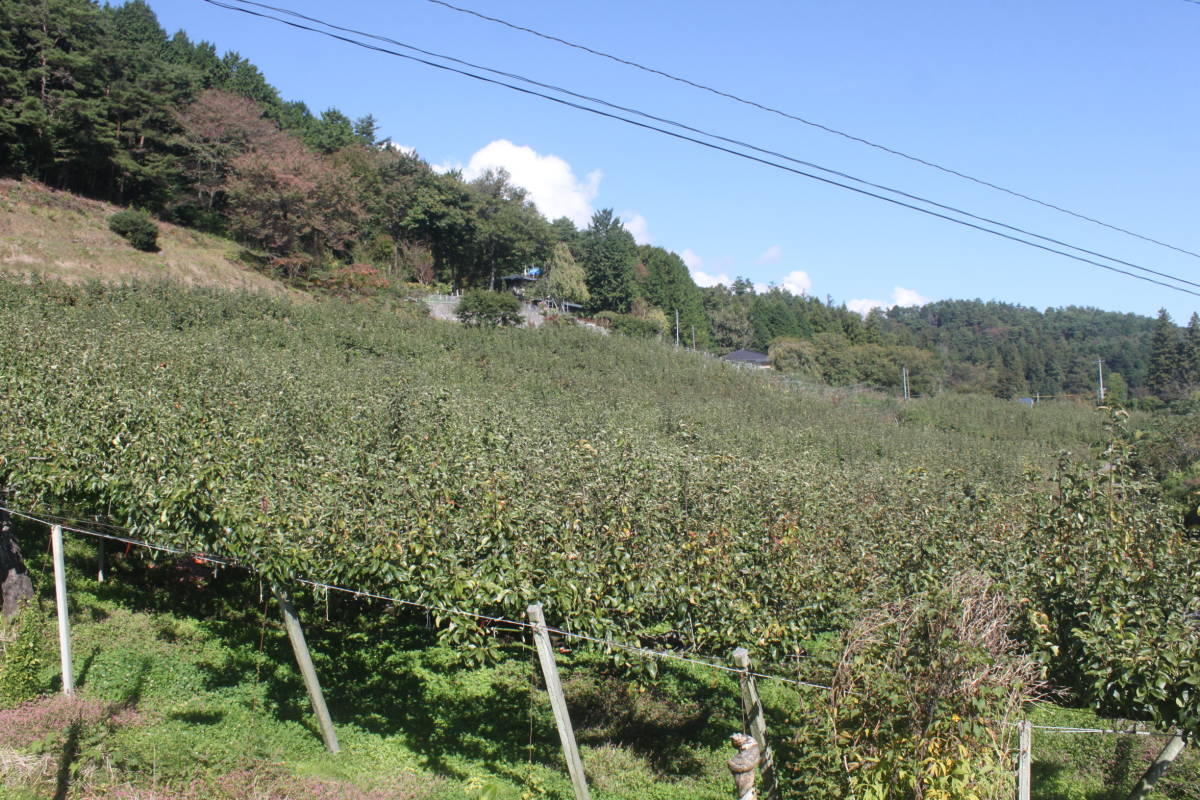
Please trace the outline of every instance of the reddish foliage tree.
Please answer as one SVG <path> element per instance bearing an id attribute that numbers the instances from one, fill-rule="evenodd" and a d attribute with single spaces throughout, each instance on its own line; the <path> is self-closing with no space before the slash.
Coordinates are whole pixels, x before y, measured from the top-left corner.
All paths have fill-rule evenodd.
<path id="1" fill-rule="evenodd" d="M 295 138 L 280 133 L 270 141 L 271 149 L 254 148 L 233 160 L 233 171 L 226 184 L 231 230 L 242 239 L 254 243 L 281 259 L 288 277 L 292 279 L 307 277 L 305 270 L 320 261 L 327 251 L 343 252 L 361 223 L 363 216 L 352 176 L 334 167 L 325 159 L 311 152 Z"/>
<path id="2" fill-rule="evenodd" d="M 186 152 L 184 171 L 194 184 L 200 206 L 212 208 L 219 193 L 224 189 L 235 159 L 252 150 L 271 150 L 282 135 L 273 122 L 263 117 L 263 108 L 252 100 L 224 91 L 209 89 L 199 94 L 195 101 L 176 112 L 176 119 L 182 131 L 178 141 Z"/>

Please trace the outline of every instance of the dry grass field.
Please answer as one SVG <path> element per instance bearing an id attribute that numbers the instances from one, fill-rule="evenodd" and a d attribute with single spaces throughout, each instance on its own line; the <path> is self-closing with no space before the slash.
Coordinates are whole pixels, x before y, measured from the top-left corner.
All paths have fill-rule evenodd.
<path id="1" fill-rule="evenodd" d="M 0 179 L 0 271 L 80 283 L 95 279 L 107 282 L 170 280 L 189 285 L 243 290 L 278 295 L 290 292 L 279 283 L 239 262 L 236 243 L 159 221 L 159 253 L 140 252 L 107 228 L 107 218 L 121 208 L 57 190 L 33 182 Z"/>

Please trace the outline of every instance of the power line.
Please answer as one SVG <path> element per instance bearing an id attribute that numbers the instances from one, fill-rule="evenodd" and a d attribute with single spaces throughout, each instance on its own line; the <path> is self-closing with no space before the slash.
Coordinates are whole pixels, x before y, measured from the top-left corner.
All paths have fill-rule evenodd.
<path id="1" fill-rule="evenodd" d="M 727 137 L 595 97 L 575 92 L 569 89 L 420 48 L 388 37 L 334 24 L 288 9 L 252 0 L 234 0 L 243 5 L 250 5 L 284 14 L 347 33 L 389 43 L 418 53 L 546 89 L 691 132 L 699 135 L 846 179 L 865 186 L 887 192 L 1024 235 L 1170 280 L 1200 288 L 1200 283 L 1195 282 L 1085 248 L 926 198 L 772 150 L 759 147 L 744 141 Z"/>
<path id="2" fill-rule="evenodd" d="M 329 37 L 355 46 L 401 58 L 498 86 L 645 129 L 789 172 L 929 215 L 1002 238 L 1184 293 L 1200 297 L 1200 293 L 1028 240 L 857 187 L 852 186 L 763 158 L 615 114 L 498 80 L 295 22 L 215 0 L 202 0 L 211 5 L 269 20 Z M 993 224 L 1136 269 L 1182 283 L 1199 286 L 1193 282 L 1020 229 L 949 206 L 865 181 L 806 162 L 797 162 L 813 168 L 917 200 L 959 214 Z M 383 37 L 339 27 L 296 12 L 246 0 L 237 1 L 273 10 L 335 29 L 379 39 Z M 387 39 L 393 44 L 434 57 L 463 64 L 469 63 Z M 488 68 L 470 65 L 476 68 L 564 92 L 570 92 Z M 705 136 L 730 142 L 734 141 L 666 120 L 665 123 L 697 132 Z M 775 155 L 788 161 L 787 156 Z M 642 116 L 651 116 L 630 110 Z"/>
<path id="3" fill-rule="evenodd" d="M 627 59 L 524 26 L 519 25 L 441 0 L 426 0 L 428 2 L 576 49 L 716 95 L 766 112 L 771 113 L 925 166 L 1094 224 L 1185 254 L 1200 258 L 1200 253 L 1168 243 L 1092 217 L 937 163 L 872 141 L 771 106 Z M 1199 5 L 1200 0 L 1185 0 Z"/>

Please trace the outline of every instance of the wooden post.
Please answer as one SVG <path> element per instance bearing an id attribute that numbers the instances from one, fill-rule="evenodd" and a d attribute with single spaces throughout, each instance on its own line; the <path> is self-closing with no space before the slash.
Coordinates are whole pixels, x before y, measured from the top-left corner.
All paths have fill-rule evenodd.
<path id="1" fill-rule="evenodd" d="M 731 744 L 738 750 L 738 754 L 729 760 L 727 764 L 735 783 L 734 796 L 736 800 L 757 800 L 755 789 L 755 770 L 761 763 L 761 753 L 758 743 L 749 735 L 742 733 L 736 733 L 731 736 Z"/>
<path id="2" fill-rule="evenodd" d="M 105 539 L 98 539 L 98 552 L 97 556 L 98 562 L 97 577 L 97 581 L 101 583 L 105 582 L 106 565 L 106 557 L 107 551 Z"/>
<path id="3" fill-rule="evenodd" d="M 749 721 L 749 734 L 761 748 L 761 765 L 763 789 L 763 796 L 768 800 L 776 800 L 778 794 L 773 759 L 773 752 L 767 743 L 765 717 L 754 678 L 750 674 L 750 663 L 748 651 L 740 646 L 732 654 L 735 665 L 742 670 L 739 679 L 743 712 Z"/>
<path id="4" fill-rule="evenodd" d="M 1031 794 L 1031 750 L 1032 728 L 1031 724 L 1027 719 L 1019 722 L 1018 781 L 1017 800 L 1030 800 Z"/>
<path id="5" fill-rule="evenodd" d="M 52 551 L 55 580 L 56 600 L 62 681 L 63 695 L 74 696 L 72 657 L 69 624 L 62 530 L 61 526 L 55 525 L 51 529 Z"/>
<path id="6" fill-rule="evenodd" d="M 297 614 L 286 592 L 277 585 L 272 584 L 272 589 L 280 606 L 289 638 L 312 706 L 317 719 L 326 748 L 332 753 L 338 753 L 341 749 L 333 726 Z"/>
<path id="7" fill-rule="evenodd" d="M 1161 776 L 1182 751 L 1187 741 L 1183 732 L 1177 731 L 1167 743 L 1143 776 L 1134 787 L 1129 796 L 1129 800 L 1143 800 L 1150 795 L 1153 788 Z"/>
<path id="8" fill-rule="evenodd" d="M 533 627 L 533 636 L 541 666 L 573 787 L 576 800 L 590 800 L 588 787 L 581 758 L 576 743 L 572 726 L 558 674 L 556 663 L 549 636 L 546 627 L 541 604 L 532 604 L 526 610 Z"/>

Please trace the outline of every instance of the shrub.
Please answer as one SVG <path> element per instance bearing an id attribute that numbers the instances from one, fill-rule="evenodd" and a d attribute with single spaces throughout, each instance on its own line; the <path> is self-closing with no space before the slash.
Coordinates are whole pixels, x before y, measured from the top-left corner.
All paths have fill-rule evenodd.
<path id="1" fill-rule="evenodd" d="M 463 295 L 458 306 L 457 315 L 460 321 L 465 324 L 477 326 L 494 326 L 515 325 L 521 323 L 520 302 L 514 295 L 482 290 L 472 290 Z"/>
<path id="2" fill-rule="evenodd" d="M 48 659 L 48 646 L 45 622 L 34 603 L 30 603 L 8 626 L 0 662 L 0 703 L 7 706 L 16 705 L 36 697 L 45 689 L 40 674 Z"/>
<path id="3" fill-rule="evenodd" d="M 126 239 L 136 249 L 148 252 L 155 252 L 159 249 L 157 244 L 158 228 L 153 219 L 144 211 L 132 209 L 126 209 L 111 216 L 108 221 L 108 225 L 111 230 Z"/>
<path id="4" fill-rule="evenodd" d="M 661 327 L 652 320 L 639 318 L 628 314 L 614 314 L 609 317 L 610 328 L 615 332 L 635 338 L 654 338 L 662 333 Z"/>
<path id="5" fill-rule="evenodd" d="M 1010 779 L 1002 766 L 1011 731 L 1006 724 L 1039 689 L 1039 668 L 1009 635 L 1017 612 L 1007 596 L 984 575 L 965 573 L 865 615 L 843 635 L 844 650 L 834 678 L 832 718 L 837 744 L 848 770 L 844 795 L 873 800 L 926 800 L 974 797 L 989 800 L 1011 794 Z"/>

